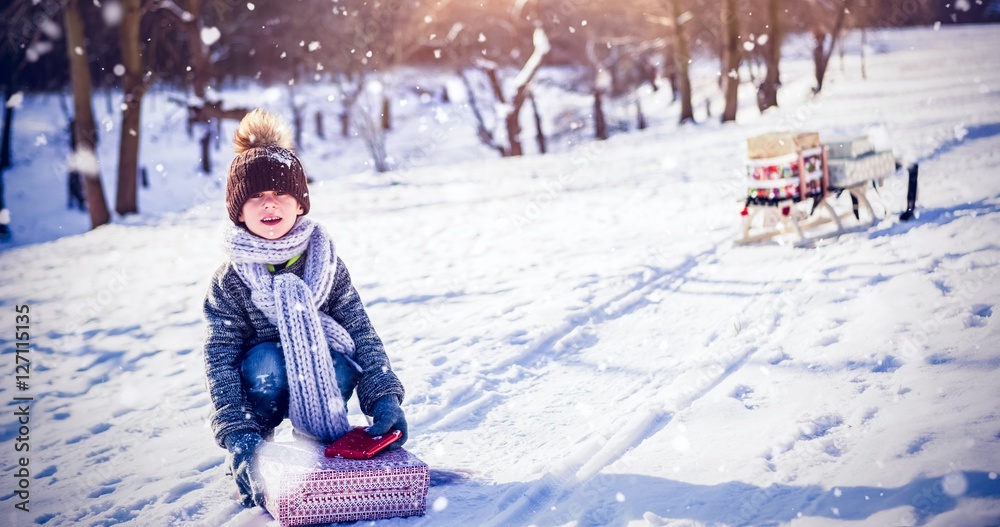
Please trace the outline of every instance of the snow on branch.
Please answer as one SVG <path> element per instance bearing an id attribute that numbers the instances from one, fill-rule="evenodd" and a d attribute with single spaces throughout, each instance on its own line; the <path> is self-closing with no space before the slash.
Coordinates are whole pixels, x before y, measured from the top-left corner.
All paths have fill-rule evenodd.
<path id="1" fill-rule="evenodd" d="M 534 31 L 533 38 L 534 50 L 522 69 L 514 79 L 514 83 L 518 91 L 522 91 L 522 87 L 527 85 L 531 80 L 539 68 L 544 57 L 551 49 L 551 45 L 545 32 L 541 27 L 537 27 Z"/>

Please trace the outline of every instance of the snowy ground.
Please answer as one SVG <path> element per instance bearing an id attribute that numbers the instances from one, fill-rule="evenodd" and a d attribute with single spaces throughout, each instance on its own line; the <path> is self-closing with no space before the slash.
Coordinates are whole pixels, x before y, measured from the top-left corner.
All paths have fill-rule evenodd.
<path id="1" fill-rule="evenodd" d="M 431 488 L 426 517 L 376 522 L 380 525 L 696 526 L 737 525 L 892 525 L 986 526 L 1000 524 L 1000 332 L 993 316 L 1000 293 L 1000 84 L 996 55 L 1000 31 L 994 26 L 880 32 L 870 37 L 879 54 L 868 58 L 869 79 L 861 82 L 854 57 L 815 100 L 807 96 L 809 63 L 788 63 L 781 111 L 759 116 L 746 111 L 738 125 L 661 126 L 553 155 L 500 160 L 487 155 L 473 161 L 405 170 L 390 187 L 366 173 L 324 180 L 312 188 L 312 216 L 330 228 L 408 392 L 409 449 L 435 468 L 467 473 L 467 479 Z M 210 407 L 200 350 L 203 328 L 200 307 L 212 271 L 222 259 L 219 242 L 225 214 L 220 203 L 194 201 L 186 212 L 149 214 L 87 233 L 7 249 L 0 253 L 0 303 L 8 329 L 14 324 L 14 305 L 31 306 L 32 370 L 28 392 L 15 391 L 13 373 L 0 386 L 3 398 L 32 395 L 30 429 L 31 513 L 16 510 L 16 403 L 0 426 L 3 454 L 0 519 L 7 525 L 137 525 L 276 526 L 262 509 L 241 510 L 206 422 Z M 833 133 L 859 131 L 882 124 L 900 157 L 921 162 L 920 209 L 914 222 L 896 221 L 906 195 L 902 177 L 891 180 L 882 195 L 887 214 L 878 225 L 805 250 L 777 244 L 736 247 L 740 183 L 735 177 L 745 136 L 783 126 Z M 306 167 L 322 164 L 319 148 L 305 156 Z M 13 347 L 12 330 L 0 332 L 5 351 Z M 14 215 L 44 225 L 45 216 Z M 352 421 L 364 421 L 353 404 Z"/>

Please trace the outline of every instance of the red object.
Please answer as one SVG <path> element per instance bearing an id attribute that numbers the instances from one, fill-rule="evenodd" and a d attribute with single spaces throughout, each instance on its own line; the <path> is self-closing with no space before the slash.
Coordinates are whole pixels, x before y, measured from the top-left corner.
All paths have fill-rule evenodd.
<path id="1" fill-rule="evenodd" d="M 264 486 L 265 508 L 284 527 L 370 520 L 425 514 L 427 493 L 429 488 L 429 467 L 415 456 L 403 449 L 384 452 L 369 460 L 355 460 L 336 457 L 330 458 L 324 455 L 324 444 L 298 440 L 291 442 L 265 442 L 257 453 L 257 466 Z"/>
<path id="2" fill-rule="evenodd" d="M 745 206 L 743 210 L 741 211 L 740 215 L 742 216 L 746 216 L 749 214 L 748 207 L 749 206 Z"/>
<path id="3" fill-rule="evenodd" d="M 790 207 L 786 206 L 781 209 L 781 212 L 783 216 L 789 216 L 790 214 Z"/>
<path id="4" fill-rule="evenodd" d="M 340 457 L 348 459 L 371 459 L 374 455 L 383 450 L 402 436 L 402 432 L 398 430 L 392 430 L 381 436 L 370 436 L 364 427 L 359 426 L 353 428 L 346 434 L 325 449 L 324 453 L 325 457 Z"/>

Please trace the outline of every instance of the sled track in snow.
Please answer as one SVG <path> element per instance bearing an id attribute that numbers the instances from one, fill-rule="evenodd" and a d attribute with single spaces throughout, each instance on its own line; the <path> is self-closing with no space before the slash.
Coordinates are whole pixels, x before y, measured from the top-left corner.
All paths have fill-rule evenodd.
<path id="1" fill-rule="evenodd" d="M 477 413 L 485 414 L 492 408 L 502 404 L 504 398 L 497 393 L 496 389 L 501 382 L 509 382 L 506 373 L 512 366 L 521 366 L 525 372 L 531 371 L 530 366 L 542 357 L 554 357 L 567 353 L 558 351 L 559 343 L 571 336 L 576 328 L 589 324 L 598 325 L 621 317 L 649 303 L 648 296 L 654 291 L 667 289 L 678 280 L 682 281 L 695 269 L 711 258 L 718 255 L 720 246 L 727 245 L 728 238 L 715 243 L 698 254 L 688 256 L 677 266 L 656 272 L 602 303 L 570 316 L 529 345 L 520 353 L 477 373 L 465 386 L 454 391 L 448 401 L 441 405 L 441 409 L 425 417 L 414 425 L 431 430 L 438 429 Z M 530 386 L 540 382 L 542 374 L 526 374 L 519 382 Z"/>
<path id="2" fill-rule="evenodd" d="M 770 330 L 758 331 L 737 331 L 730 336 L 713 338 L 706 348 L 727 350 L 719 354 L 713 369 L 695 368 L 683 371 L 673 378 L 661 380 L 644 380 L 630 400 L 636 400 L 639 411 L 623 415 L 609 435 L 591 434 L 580 447 L 568 453 L 547 474 L 532 482 L 516 486 L 498 501 L 498 507 L 502 511 L 483 525 L 495 526 L 541 524 L 561 525 L 583 517 L 599 498 L 614 495 L 617 489 L 597 488 L 586 484 L 604 469 L 667 426 L 676 414 L 689 408 L 746 365 L 758 350 L 762 349 L 770 338 Z M 663 271 L 584 314 L 574 316 L 522 354 L 489 371 L 497 375 L 510 365 L 527 365 L 538 356 L 552 349 L 578 325 L 588 323 L 601 323 L 616 319 L 647 303 L 647 296 L 653 289 L 665 289 L 714 256 L 724 258 L 732 253 L 719 248 L 730 244 L 723 241 L 696 255 L 690 256 L 679 266 Z M 763 326 L 773 328 L 791 304 L 776 302 L 764 315 Z M 668 391 L 667 402 L 649 405 L 648 401 L 664 399 L 655 395 Z"/>

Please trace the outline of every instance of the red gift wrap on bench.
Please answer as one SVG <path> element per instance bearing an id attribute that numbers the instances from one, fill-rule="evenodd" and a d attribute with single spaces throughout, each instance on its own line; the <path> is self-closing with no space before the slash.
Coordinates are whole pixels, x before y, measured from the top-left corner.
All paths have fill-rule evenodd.
<path id="1" fill-rule="evenodd" d="M 426 498 L 429 487 L 429 467 L 414 455 L 402 449 L 383 452 L 368 460 L 357 460 L 324 457 L 325 445 L 302 440 L 291 442 L 264 443 L 258 452 L 257 467 L 265 488 L 265 508 L 284 527 L 423 515 L 426 508 Z"/>

